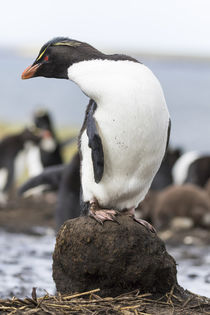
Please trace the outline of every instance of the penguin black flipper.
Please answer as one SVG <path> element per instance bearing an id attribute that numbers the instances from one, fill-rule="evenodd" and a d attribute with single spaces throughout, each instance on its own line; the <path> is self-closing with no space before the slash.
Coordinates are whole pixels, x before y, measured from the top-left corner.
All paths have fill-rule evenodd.
<path id="1" fill-rule="evenodd" d="M 48 167 L 40 174 L 36 176 L 31 178 L 27 181 L 19 188 L 18 193 L 18 194 L 22 195 L 23 194 L 30 189 L 34 188 L 41 185 L 46 185 L 48 186 L 48 190 L 52 190 L 53 191 L 58 190 L 61 180 L 62 176 L 65 166 L 63 165 L 55 165 L 57 166 Z"/>
<path id="2" fill-rule="evenodd" d="M 171 119 L 169 118 L 168 126 L 167 137 L 166 145 L 165 152 L 163 159 L 163 161 L 166 157 L 169 144 L 171 129 Z"/>
<path id="3" fill-rule="evenodd" d="M 167 151 L 169 143 L 171 130 L 171 119 L 169 118 L 168 130 L 167 137 L 166 150 Z"/>
<path id="4" fill-rule="evenodd" d="M 94 178 L 96 183 L 99 183 L 102 178 L 104 170 L 104 156 L 102 142 L 99 134 L 97 128 L 95 120 L 93 116 L 95 111 L 97 107 L 97 104 L 92 99 L 89 104 L 89 110 L 87 111 L 86 124 L 86 129 L 89 142 L 88 144 L 91 149 L 92 163 L 93 161 Z"/>

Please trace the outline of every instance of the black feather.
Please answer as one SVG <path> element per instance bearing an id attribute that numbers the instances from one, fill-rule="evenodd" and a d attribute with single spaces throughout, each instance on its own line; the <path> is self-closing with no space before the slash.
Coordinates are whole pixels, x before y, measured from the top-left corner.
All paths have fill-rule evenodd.
<path id="1" fill-rule="evenodd" d="M 87 114 L 86 128 L 88 137 L 89 138 L 89 142 L 88 144 L 92 151 L 91 152 L 93 165 L 95 182 L 99 183 L 102 178 L 104 169 L 104 156 L 102 142 L 99 134 L 97 128 L 95 120 L 93 116 L 94 113 L 97 107 L 97 105 L 93 100 L 92 103 Z"/>

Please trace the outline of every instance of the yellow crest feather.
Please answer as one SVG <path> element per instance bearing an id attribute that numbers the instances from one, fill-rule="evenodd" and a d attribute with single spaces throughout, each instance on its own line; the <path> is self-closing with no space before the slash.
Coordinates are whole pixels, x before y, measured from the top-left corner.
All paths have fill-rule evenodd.
<path id="1" fill-rule="evenodd" d="M 46 47 L 43 52 L 41 52 L 39 56 L 38 56 L 36 60 L 37 60 L 37 61 L 41 59 L 45 52 L 48 47 Z"/>
<path id="2" fill-rule="evenodd" d="M 76 47 L 81 45 L 81 43 L 74 41 L 71 41 L 67 42 L 58 42 L 53 45 L 56 46 L 60 46 L 58 45 L 62 46 L 65 46 Z"/>

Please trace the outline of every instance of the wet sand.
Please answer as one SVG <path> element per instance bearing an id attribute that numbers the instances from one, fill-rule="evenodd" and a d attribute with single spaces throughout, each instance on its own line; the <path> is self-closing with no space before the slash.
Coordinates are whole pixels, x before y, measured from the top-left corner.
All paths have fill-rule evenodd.
<path id="1" fill-rule="evenodd" d="M 24 198 L 20 197 L 13 193 L 10 197 L 7 206 L 3 208 L 0 208 L 0 228 L 12 233 L 23 233 L 35 235 L 42 235 L 42 227 L 45 235 L 44 228 L 50 228 L 54 229 L 55 225 L 54 214 L 56 202 L 56 195 L 52 193 L 47 193 L 47 194 L 34 197 Z"/>

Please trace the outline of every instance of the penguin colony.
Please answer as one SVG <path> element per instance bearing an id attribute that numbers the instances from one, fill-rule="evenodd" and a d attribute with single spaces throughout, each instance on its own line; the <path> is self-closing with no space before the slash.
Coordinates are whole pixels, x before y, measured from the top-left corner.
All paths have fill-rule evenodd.
<path id="1" fill-rule="evenodd" d="M 44 182 L 50 187 L 54 186 L 55 182 L 52 177 L 51 174 L 54 170 L 56 165 L 58 165 L 58 170 L 56 167 L 56 174 L 60 171 L 63 162 L 62 153 L 62 149 L 67 145 L 75 142 L 76 137 L 70 137 L 63 141 L 59 141 L 54 130 L 53 121 L 48 111 L 42 109 L 37 111 L 33 115 L 33 120 L 30 127 L 28 127 L 19 132 L 8 135 L 4 137 L 0 140 L 0 207 L 4 207 L 8 205 L 8 195 L 15 184 L 22 178 L 26 176 L 35 179 L 38 175 L 38 180 L 35 180 L 36 184 L 33 184 L 33 187 L 38 187 L 32 191 L 30 191 L 28 195 L 32 194 L 36 194 L 44 191 L 44 186 L 39 187 L 41 183 L 39 179 L 40 174 L 45 173 L 45 168 L 53 166 L 47 173 L 51 176 L 50 183 Z M 27 189 L 32 188 L 26 185 Z M 44 176 L 44 181 L 46 181 L 46 176 Z M 56 189 L 58 186 L 58 181 L 56 184 Z M 56 179 L 58 178 L 55 174 Z"/>
<path id="2" fill-rule="evenodd" d="M 88 208 L 88 214 L 101 223 L 106 220 L 116 220 L 117 211 L 125 211 L 137 221 L 153 231 L 153 229 L 146 221 L 135 219 L 134 210 L 144 198 L 149 189 L 153 179 L 159 168 L 167 148 L 170 126 L 170 119 L 162 89 L 159 82 L 152 72 L 145 66 L 132 57 L 117 54 L 111 55 L 104 54 L 88 44 L 67 38 L 56 38 L 43 45 L 34 63 L 23 72 L 22 79 L 27 79 L 40 76 L 51 78 L 69 79 L 76 83 L 90 99 L 87 109 L 84 123 L 80 133 L 79 146 L 81 161 L 81 172 L 82 200 L 84 204 L 84 209 Z"/>

